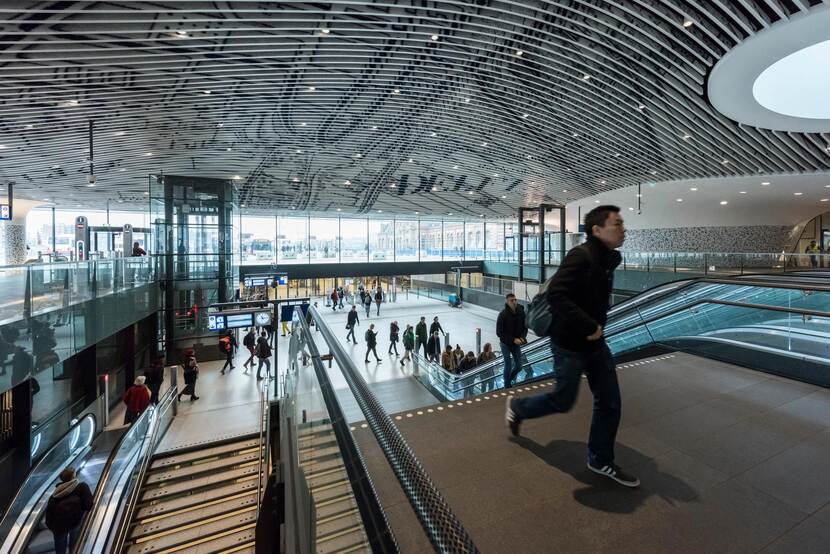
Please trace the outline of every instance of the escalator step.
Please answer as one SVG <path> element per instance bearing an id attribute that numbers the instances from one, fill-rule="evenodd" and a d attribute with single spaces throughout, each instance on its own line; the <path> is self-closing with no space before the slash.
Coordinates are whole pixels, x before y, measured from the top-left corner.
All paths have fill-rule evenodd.
<path id="1" fill-rule="evenodd" d="M 176 466 L 153 474 L 148 476 L 145 482 L 145 486 L 172 482 L 180 480 L 187 480 L 202 477 L 208 474 L 215 474 L 219 471 L 225 471 L 234 469 L 244 465 L 253 463 L 257 464 L 260 458 L 261 452 L 253 451 L 241 455 L 225 457 L 194 465 Z"/>
<path id="2" fill-rule="evenodd" d="M 155 457 L 150 467 L 150 471 L 178 464 L 191 463 L 200 459 L 220 455 L 224 456 L 230 454 L 232 455 L 247 449 L 256 448 L 259 444 L 259 437 L 242 441 L 225 444 L 218 446 L 195 450 L 179 454 L 161 455 Z"/>
<path id="3" fill-rule="evenodd" d="M 189 495 L 160 500 L 139 505 L 134 518 L 142 520 L 172 514 L 197 510 L 203 507 L 226 501 L 253 493 L 259 484 L 259 480 L 255 478 L 246 481 L 226 484 Z"/>
<path id="4" fill-rule="evenodd" d="M 182 527 L 179 531 L 173 531 L 168 534 L 160 535 L 151 535 L 142 540 L 131 545 L 127 550 L 127 554 L 159 554 L 167 552 L 179 552 L 197 546 L 201 549 L 216 540 L 221 540 L 228 536 L 244 530 L 249 526 L 253 528 L 256 524 L 256 506 L 244 510 L 223 518 L 211 518 L 204 523 L 196 522 L 195 525 Z"/>
<path id="5" fill-rule="evenodd" d="M 259 471 L 259 463 L 254 464 L 240 468 L 190 480 L 143 488 L 141 493 L 140 502 L 145 502 L 183 495 L 190 495 L 196 492 L 217 486 L 221 483 L 237 482 L 250 479 L 251 477 L 255 479 Z"/>
<path id="6" fill-rule="evenodd" d="M 138 519 L 134 520 L 134 525 L 131 530 L 130 539 L 135 540 L 154 533 L 165 532 L 196 521 L 218 516 L 242 509 L 256 507 L 259 498 L 255 491 L 235 498 L 230 498 L 208 505 L 196 504 L 193 509 L 171 514 L 165 517 L 161 516 L 148 518 L 144 520 Z"/>

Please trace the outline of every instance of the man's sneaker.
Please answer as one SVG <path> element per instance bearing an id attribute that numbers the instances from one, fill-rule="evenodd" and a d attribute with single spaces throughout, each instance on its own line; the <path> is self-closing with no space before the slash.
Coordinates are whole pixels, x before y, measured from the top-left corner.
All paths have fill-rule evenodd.
<path id="1" fill-rule="evenodd" d="M 507 426 L 514 437 L 519 437 L 520 420 L 511 407 L 512 396 L 506 399 L 506 406 L 505 419 Z"/>
<path id="2" fill-rule="evenodd" d="M 612 479 L 618 483 L 627 487 L 638 487 L 640 483 L 639 479 L 632 475 L 627 474 L 615 464 L 611 463 L 600 467 L 599 466 L 595 466 L 589 461 L 587 465 L 588 469 L 598 474 Z"/>

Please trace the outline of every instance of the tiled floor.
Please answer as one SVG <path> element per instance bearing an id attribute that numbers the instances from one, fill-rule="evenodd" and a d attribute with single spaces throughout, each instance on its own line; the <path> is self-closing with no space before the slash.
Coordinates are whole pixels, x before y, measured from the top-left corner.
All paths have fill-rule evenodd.
<path id="1" fill-rule="evenodd" d="M 521 439 L 509 439 L 503 421 L 505 397 L 501 392 L 454 404 L 443 403 L 394 415 L 398 427 L 482 552 L 654 553 L 710 552 L 827 553 L 830 541 L 830 404 L 828 390 L 681 353 L 618 366 L 623 398 L 623 417 L 616 450 L 618 464 L 641 477 L 642 487 L 628 490 L 585 470 L 585 446 L 591 411 L 591 395 L 585 386 L 572 412 L 523 422 Z M 359 422 L 352 425 L 402 552 L 432 552 L 427 540 L 369 429 Z M 525 395 L 550 390 L 550 384 L 518 390 L 514 394 Z"/>

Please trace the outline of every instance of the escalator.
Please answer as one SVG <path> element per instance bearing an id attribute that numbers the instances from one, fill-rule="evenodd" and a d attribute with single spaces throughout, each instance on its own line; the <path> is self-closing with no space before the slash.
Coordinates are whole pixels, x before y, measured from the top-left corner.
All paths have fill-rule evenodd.
<path id="1" fill-rule="evenodd" d="M 679 349 L 825 386 L 830 385 L 830 275 L 810 272 L 771 276 L 755 275 L 724 279 L 695 279 L 664 284 L 619 303 L 610 310 L 605 330 L 606 341 L 615 357 L 637 356 L 651 347 Z M 442 400 L 456 400 L 503 387 L 502 361 L 498 358 L 459 377 L 416 355 L 416 378 Z M 549 339 L 543 338 L 523 346 L 523 370 L 516 378 L 516 383 L 543 378 L 554 372 Z"/>
<path id="2" fill-rule="evenodd" d="M 264 449 L 259 435 L 252 435 L 221 444 L 214 443 L 210 447 L 185 450 L 153 456 L 140 491 L 123 550 L 129 554 L 147 554 L 185 552 L 233 552 L 246 553 L 254 551 L 255 529 L 262 481 Z"/>

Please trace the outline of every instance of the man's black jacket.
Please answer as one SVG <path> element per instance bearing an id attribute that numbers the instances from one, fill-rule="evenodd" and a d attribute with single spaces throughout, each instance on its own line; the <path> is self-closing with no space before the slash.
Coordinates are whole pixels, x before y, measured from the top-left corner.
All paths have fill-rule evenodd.
<path id="1" fill-rule="evenodd" d="M 620 264 L 621 256 L 618 251 L 609 249 L 599 240 L 592 236 L 584 243 L 570 250 L 547 287 L 548 297 L 553 315 L 553 323 L 550 334 L 552 340 L 556 345 L 568 350 L 583 351 L 599 347 L 603 344 L 603 340 L 589 341 L 585 338 L 594 333 L 600 325 L 605 327 L 613 284 L 613 271 Z"/>
<path id="2" fill-rule="evenodd" d="M 504 308 L 498 315 L 496 325 L 496 333 L 500 340 L 500 342 L 509 346 L 514 344 L 514 339 L 518 338 L 525 339 L 528 332 L 525 322 L 525 312 L 523 306 L 518 304 L 514 313 L 506 303 Z"/>
<path id="3" fill-rule="evenodd" d="M 359 321 L 358 314 L 356 310 L 351 310 L 348 312 L 347 319 L 347 326 L 350 327 L 354 326 L 355 324 L 360 322 Z"/>

